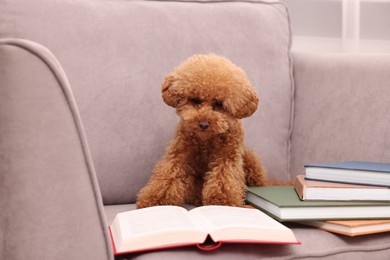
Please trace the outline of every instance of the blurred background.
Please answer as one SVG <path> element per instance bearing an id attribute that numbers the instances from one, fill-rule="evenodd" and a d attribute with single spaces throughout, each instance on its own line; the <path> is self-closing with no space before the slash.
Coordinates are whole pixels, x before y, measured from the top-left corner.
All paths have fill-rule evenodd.
<path id="1" fill-rule="evenodd" d="M 323 52 L 367 53 L 390 53 L 390 0 L 281 0 L 289 7 L 293 33 L 293 44 L 292 49 L 298 51 Z"/>

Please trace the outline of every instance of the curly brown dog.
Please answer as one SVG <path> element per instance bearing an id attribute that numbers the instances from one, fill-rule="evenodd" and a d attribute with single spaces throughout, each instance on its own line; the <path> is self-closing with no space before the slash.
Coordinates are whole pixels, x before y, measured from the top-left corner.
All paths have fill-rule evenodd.
<path id="1" fill-rule="evenodd" d="M 253 185 L 260 186 L 266 184 L 266 173 L 261 161 L 248 149 L 243 144 L 244 131 L 240 119 L 250 116 L 257 110 L 258 98 L 244 71 L 225 58 L 214 55 L 196 55 L 188 59 L 165 78 L 162 84 L 162 96 L 165 103 L 175 108 L 181 119 L 176 130 L 176 137 L 171 143 L 162 159 L 158 162 L 148 183 L 140 192 L 136 203 L 138 208 L 160 205 L 180 205 L 186 203 L 196 205 L 221 205 L 244 206 L 246 188 Z"/>

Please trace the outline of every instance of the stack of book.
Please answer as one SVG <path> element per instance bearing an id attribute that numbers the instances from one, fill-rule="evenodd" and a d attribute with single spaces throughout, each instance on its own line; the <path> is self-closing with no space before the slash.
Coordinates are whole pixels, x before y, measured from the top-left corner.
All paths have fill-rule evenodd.
<path id="1" fill-rule="evenodd" d="M 252 187 L 248 188 L 247 199 L 248 203 L 264 211 L 280 221 L 291 221 L 316 227 L 329 231 L 346 235 L 353 236 L 390 231 L 390 164 L 367 162 L 341 162 L 335 163 L 305 165 L 305 175 L 298 175 L 294 181 L 294 186 Z"/>

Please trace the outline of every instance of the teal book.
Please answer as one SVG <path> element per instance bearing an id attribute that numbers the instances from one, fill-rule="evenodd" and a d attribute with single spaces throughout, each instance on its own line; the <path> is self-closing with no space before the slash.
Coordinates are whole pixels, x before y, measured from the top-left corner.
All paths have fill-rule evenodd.
<path id="1" fill-rule="evenodd" d="M 390 202 L 360 202 L 328 201 L 301 201 L 293 186 L 263 186 L 261 187 L 249 187 L 247 193 L 247 202 L 253 206 L 259 209 L 280 221 L 324 220 L 372 219 L 386 219 L 390 218 Z"/>
<path id="2" fill-rule="evenodd" d="M 390 164 L 388 163 L 367 162 L 361 161 L 351 161 L 349 162 L 341 162 L 317 164 L 309 164 L 305 165 L 305 178 L 311 180 L 335 182 L 355 184 L 382 186 L 390 187 Z"/>

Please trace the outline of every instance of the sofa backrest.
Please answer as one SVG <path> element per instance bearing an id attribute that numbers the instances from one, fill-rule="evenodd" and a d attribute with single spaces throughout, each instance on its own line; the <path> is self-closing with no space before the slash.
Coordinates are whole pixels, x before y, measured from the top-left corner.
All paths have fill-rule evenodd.
<path id="1" fill-rule="evenodd" d="M 262 157 L 271 178 L 289 180 L 289 139 L 291 127 L 292 88 L 290 56 L 290 27 L 287 9 L 282 3 L 266 1 L 162 1 L 40 0 L 34 1 L 26 0 L 0 1 L 0 38 L 24 38 L 43 45 L 53 52 L 62 65 L 69 79 L 85 128 L 105 204 L 126 203 L 133 202 L 139 189 L 145 184 L 157 160 L 162 156 L 167 145 L 173 137 L 175 126 L 178 120 L 174 110 L 163 103 L 161 96 L 161 83 L 165 75 L 191 55 L 213 53 L 227 57 L 246 71 L 260 98 L 259 109 L 253 116 L 244 120 L 247 145 Z"/>
<path id="2" fill-rule="evenodd" d="M 291 143 L 291 175 L 304 174 L 304 164 L 335 162 L 340 161 L 357 161 L 390 162 L 390 55 L 378 54 L 323 54 L 293 53 L 294 65 L 295 93 L 295 102 L 294 125 Z"/>

